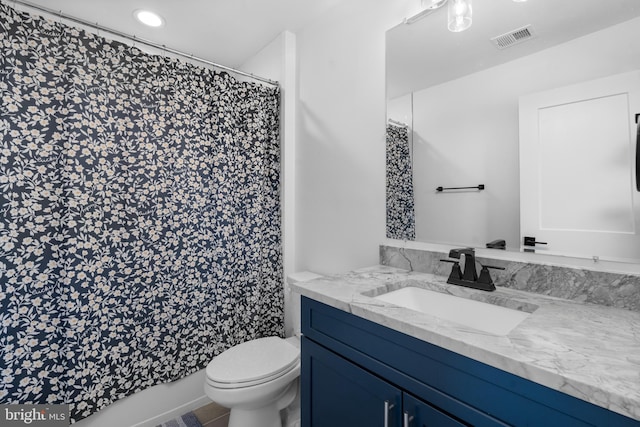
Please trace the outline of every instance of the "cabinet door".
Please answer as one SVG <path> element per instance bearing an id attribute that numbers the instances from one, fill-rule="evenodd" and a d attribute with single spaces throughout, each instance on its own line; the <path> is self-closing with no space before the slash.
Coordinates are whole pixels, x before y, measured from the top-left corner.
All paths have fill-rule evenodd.
<path id="1" fill-rule="evenodd" d="M 457 419 L 414 397 L 409 394 L 405 393 L 403 397 L 403 413 L 404 423 L 403 427 L 427 427 L 431 426 L 446 427 L 466 427 L 471 425 L 458 420 Z"/>
<path id="2" fill-rule="evenodd" d="M 302 342 L 301 403 L 303 427 L 352 427 L 356 426 L 377 427 L 401 427 L 402 392 L 398 389 L 374 375 L 328 350 L 303 337 Z"/>

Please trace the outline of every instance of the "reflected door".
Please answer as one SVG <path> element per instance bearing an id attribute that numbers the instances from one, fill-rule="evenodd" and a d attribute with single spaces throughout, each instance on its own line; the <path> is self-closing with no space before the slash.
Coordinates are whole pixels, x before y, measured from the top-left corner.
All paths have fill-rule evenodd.
<path id="1" fill-rule="evenodd" d="M 629 260 L 640 258 L 639 199 L 635 187 L 635 145 L 636 133 L 635 114 L 640 112 L 640 72 L 632 72 L 520 97 L 520 129 L 521 243 L 524 236 L 535 236 L 536 240 L 547 242 L 544 252 L 602 258 L 600 254 L 607 254 L 607 259 Z"/>

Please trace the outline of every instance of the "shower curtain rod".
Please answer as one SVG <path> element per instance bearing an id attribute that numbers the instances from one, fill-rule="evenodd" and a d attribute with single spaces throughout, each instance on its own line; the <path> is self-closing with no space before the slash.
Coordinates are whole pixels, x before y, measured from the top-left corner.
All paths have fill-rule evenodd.
<path id="1" fill-rule="evenodd" d="M 23 0 L 0 0 L 0 3 L 9 3 L 18 4 L 23 6 L 56 16 L 60 18 L 86 26 L 120 37 L 133 41 L 134 43 L 139 43 L 167 52 L 174 54 L 199 62 L 227 71 L 242 75 L 274 86 L 279 86 L 279 82 L 265 78 L 226 66 L 201 58 L 195 56 L 154 42 L 146 39 L 136 37 L 135 35 L 131 35 L 79 18 L 51 9 Z"/>

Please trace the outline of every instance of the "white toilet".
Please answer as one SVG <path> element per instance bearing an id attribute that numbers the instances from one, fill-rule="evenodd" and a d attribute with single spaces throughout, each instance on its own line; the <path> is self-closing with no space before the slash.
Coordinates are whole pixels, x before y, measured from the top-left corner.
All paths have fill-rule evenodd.
<path id="1" fill-rule="evenodd" d="M 286 340 L 278 337 L 266 337 L 242 343 L 227 350 L 212 359 L 206 369 L 207 376 L 204 387 L 206 395 L 215 402 L 230 409 L 229 427 L 282 427 L 280 411 L 290 405 L 297 395 L 298 378 L 300 374 L 300 352 L 299 347 L 291 343 L 292 338 Z"/>

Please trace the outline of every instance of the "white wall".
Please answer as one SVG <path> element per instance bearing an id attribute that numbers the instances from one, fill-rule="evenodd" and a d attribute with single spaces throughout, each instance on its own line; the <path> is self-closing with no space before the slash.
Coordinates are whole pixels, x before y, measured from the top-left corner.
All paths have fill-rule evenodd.
<path id="1" fill-rule="evenodd" d="M 493 73 L 478 74 L 414 93 L 414 187 L 416 222 L 416 240 L 445 243 L 460 246 L 484 246 L 486 242 L 497 239 L 506 239 L 510 247 L 518 247 L 519 235 L 518 122 L 517 91 L 512 84 L 486 83 L 493 80 Z M 484 191 L 438 192 L 434 189 L 440 186 L 449 187 L 475 186 L 480 184 L 487 186 Z M 507 75 L 507 81 L 514 81 L 513 76 Z"/>
<path id="2" fill-rule="evenodd" d="M 291 294 L 285 278 L 295 271 L 296 253 L 295 227 L 296 223 L 295 201 L 296 193 L 296 126 L 297 104 L 297 72 L 296 49 L 296 35 L 286 30 L 252 58 L 241 66 L 241 70 L 280 82 L 281 94 L 281 162 L 282 166 L 281 185 L 283 263 L 285 288 L 285 332 L 288 337 L 293 334 L 294 307 L 291 302 Z"/>
<path id="3" fill-rule="evenodd" d="M 413 120 L 412 94 L 407 94 L 387 101 L 386 109 L 387 118 L 406 124 L 411 128 Z"/>
<path id="4" fill-rule="evenodd" d="M 554 88 L 640 68 L 640 17 L 630 21 L 508 63 L 443 84 L 414 93 L 414 173 L 417 240 L 465 245 L 482 246 L 487 242 L 498 238 L 506 239 L 508 246 L 518 248 L 520 240 L 519 225 L 519 156 L 518 99 L 520 95 Z M 486 184 L 486 191 L 455 194 L 436 193 L 434 189 L 439 186 L 463 186 Z"/>
<path id="5" fill-rule="evenodd" d="M 413 125 L 413 94 L 407 94 L 387 101 L 386 110 L 386 116 L 388 120 L 392 120 L 407 125 L 408 133 L 409 150 L 411 158 L 413 159 L 413 144 L 414 132 L 412 131 Z M 386 167 L 386 151 L 385 153 L 385 169 Z"/>
<path id="6" fill-rule="evenodd" d="M 325 273 L 343 272 L 355 268 L 378 263 L 378 247 L 385 237 L 385 32 L 416 11 L 421 4 L 414 0 L 392 1 L 350 0 L 342 3 L 320 20 L 297 34 L 299 62 L 299 96 L 296 207 L 297 225 L 296 229 L 297 269 Z"/>

